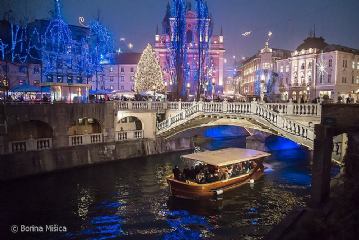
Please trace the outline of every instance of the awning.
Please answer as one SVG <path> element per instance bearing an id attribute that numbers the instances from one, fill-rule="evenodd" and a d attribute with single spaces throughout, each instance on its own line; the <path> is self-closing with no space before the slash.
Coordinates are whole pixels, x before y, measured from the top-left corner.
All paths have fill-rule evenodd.
<path id="1" fill-rule="evenodd" d="M 266 152 L 259 151 L 250 149 L 236 148 L 226 148 L 228 149 L 223 149 L 215 151 L 210 151 L 195 153 L 187 155 L 181 157 L 187 160 L 198 161 L 211 165 L 220 167 L 247 161 L 264 157 L 270 156 L 270 154 Z"/>
<path id="2" fill-rule="evenodd" d="M 39 92 L 46 93 L 50 93 L 51 91 L 51 90 L 50 86 L 45 86 L 39 87 L 41 86 L 36 86 L 28 84 L 23 84 L 15 86 L 8 91 L 13 92 L 20 92 L 27 93 L 25 92 L 36 93 L 41 93 Z"/>
<path id="3" fill-rule="evenodd" d="M 112 94 L 112 91 L 110 90 L 103 90 L 99 89 L 97 90 L 90 90 L 89 93 L 91 95 L 103 95 Z"/>
<path id="4" fill-rule="evenodd" d="M 41 92 L 41 87 L 28 84 L 23 84 L 15 86 L 9 90 L 11 91 L 9 92 Z"/>

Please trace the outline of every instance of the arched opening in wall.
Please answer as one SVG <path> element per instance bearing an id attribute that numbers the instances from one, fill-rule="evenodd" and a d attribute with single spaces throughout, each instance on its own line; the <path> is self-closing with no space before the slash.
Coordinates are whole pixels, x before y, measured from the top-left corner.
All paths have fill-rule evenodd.
<path id="1" fill-rule="evenodd" d="M 9 152 L 22 152 L 27 151 L 42 150 L 52 148 L 53 129 L 49 124 L 42 121 L 34 120 L 23 122 L 13 125 L 8 128 L 9 148 Z"/>
<path id="2" fill-rule="evenodd" d="M 132 116 L 126 116 L 128 117 L 121 118 L 117 123 L 115 128 L 116 134 L 116 140 L 118 141 L 122 141 L 132 139 L 136 139 L 143 138 L 144 132 L 143 124 L 141 120 L 136 117 Z"/>
<path id="3" fill-rule="evenodd" d="M 102 132 L 100 122 L 99 124 L 98 120 L 91 118 L 81 118 L 76 121 L 76 122 L 72 124 L 68 130 L 68 135 L 80 135 L 93 134 L 100 133 Z"/>
<path id="4" fill-rule="evenodd" d="M 81 118 L 77 120 L 70 126 L 68 130 L 69 140 L 69 145 L 72 146 L 90 144 L 98 143 L 103 142 L 102 129 L 101 125 L 97 119 L 84 117 L 86 118 Z"/>

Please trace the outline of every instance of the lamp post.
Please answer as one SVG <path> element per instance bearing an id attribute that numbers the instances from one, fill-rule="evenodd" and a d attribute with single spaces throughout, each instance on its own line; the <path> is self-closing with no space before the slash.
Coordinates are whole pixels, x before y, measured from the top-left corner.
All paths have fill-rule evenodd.
<path id="1" fill-rule="evenodd" d="M 168 95 L 167 97 L 168 91 L 168 83 L 166 82 L 164 83 L 165 87 L 165 101 L 167 101 Z"/>
<path id="2" fill-rule="evenodd" d="M 307 90 L 307 102 L 310 102 L 311 98 L 310 100 L 310 88 L 308 85 Z"/>
<path id="3" fill-rule="evenodd" d="M 215 78 L 213 78 L 212 81 L 212 101 L 214 101 L 215 85 L 217 84 L 215 82 Z"/>
<path id="4" fill-rule="evenodd" d="M 189 100 L 190 88 L 191 87 L 190 83 L 188 83 L 186 84 L 187 96 L 187 100 Z"/>
<path id="5" fill-rule="evenodd" d="M 154 86 L 152 87 L 153 91 L 153 97 L 154 99 L 153 100 L 155 101 L 155 95 L 156 91 L 155 93 L 156 89 L 156 86 Z"/>

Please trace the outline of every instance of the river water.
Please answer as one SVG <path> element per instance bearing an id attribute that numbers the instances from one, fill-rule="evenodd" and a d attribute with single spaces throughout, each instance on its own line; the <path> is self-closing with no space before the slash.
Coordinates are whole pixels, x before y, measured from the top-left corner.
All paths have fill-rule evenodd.
<path id="1" fill-rule="evenodd" d="M 182 153 L 175 153 L 138 159 L 127 160 L 93 167 L 77 169 L 20 180 L 1 185 L 0 208 L 0 239 L 34 239 L 38 240 L 47 239 L 61 240 L 66 239 L 90 240 L 118 239 L 260 239 L 291 210 L 305 205 L 308 200 L 310 183 L 309 164 L 310 152 L 291 143 L 287 149 L 280 140 L 279 148 L 271 147 L 272 156 L 266 161 L 265 176 L 253 184 L 248 184 L 223 195 L 223 199 L 202 202 L 174 199 L 170 197 L 165 178 L 171 172 L 174 165 L 180 164 L 179 157 Z M 245 142 L 243 138 L 213 140 L 202 145 L 209 150 L 235 146 L 245 147 Z M 10 228 L 15 224 L 21 232 L 21 225 L 36 227 L 42 226 L 44 232 L 31 233 L 25 232 L 11 233 Z M 50 224 L 66 227 L 67 233 L 46 232 L 45 226 Z"/>

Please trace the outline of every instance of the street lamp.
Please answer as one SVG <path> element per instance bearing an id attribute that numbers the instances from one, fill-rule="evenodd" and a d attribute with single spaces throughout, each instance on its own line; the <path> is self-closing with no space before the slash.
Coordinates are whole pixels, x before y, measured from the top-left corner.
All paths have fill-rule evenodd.
<path id="1" fill-rule="evenodd" d="M 165 87 L 165 101 L 167 101 L 168 95 L 167 97 L 168 93 L 168 83 L 166 82 L 164 83 Z"/>
<path id="2" fill-rule="evenodd" d="M 187 96 L 187 100 L 189 100 L 190 88 L 191 87 L 190 83 L 188 83 L 186 84 Z"/>
<path id="3" fill-rule="evenodd" d="M 152 87 L 153 91 L 153 99 L 155 102 L 155 96 L 156 86 L 154 86 Z"/>
<path id="4" fill-rule="evenodd" d="M 307 90 L 307 101 L 310 102 L 310 88 L 308 85 Z"/>
<path id="5" fill-rule="evenodd" d="M 215 78 L 213 78 L 212 81 L 212 101 L 214 101 L 215 86 L 216 85 Z"/>

